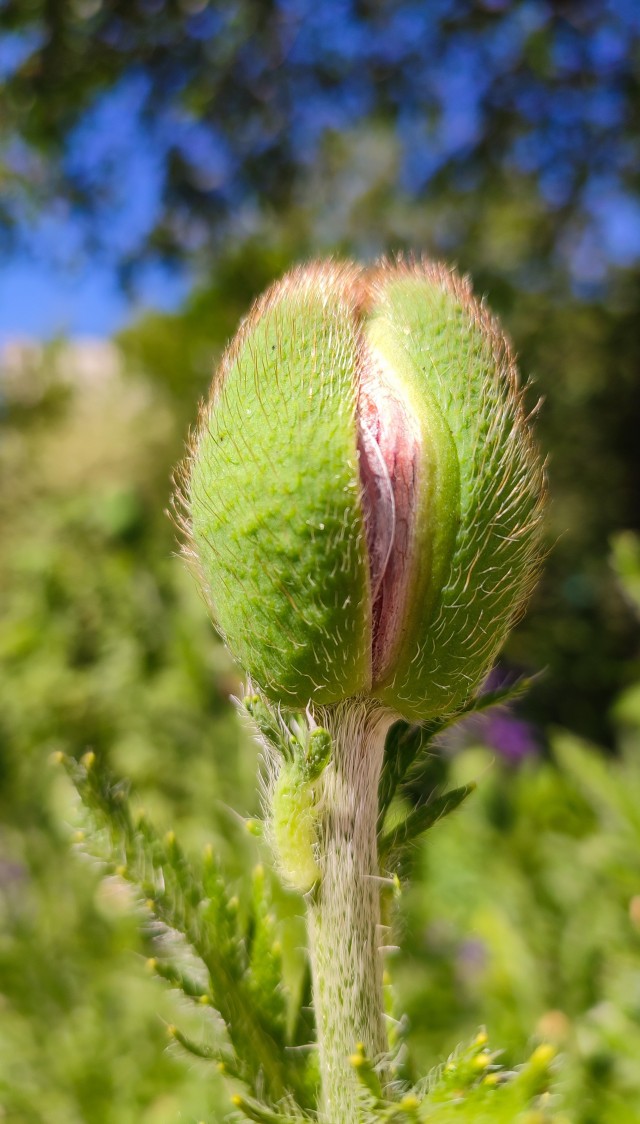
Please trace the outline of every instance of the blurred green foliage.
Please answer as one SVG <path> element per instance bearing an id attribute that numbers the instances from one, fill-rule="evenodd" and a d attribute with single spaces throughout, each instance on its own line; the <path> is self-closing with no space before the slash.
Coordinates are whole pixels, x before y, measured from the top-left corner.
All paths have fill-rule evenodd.
<path id="1" fill-rule="evenodd" d="M 38 219 L 43 208 L 63 229 L 70 215 L 76 221 L 72 255 L 83 242 L 116 260 L 126 273 L 150 261 L 200 258 L 208 270 L 222 248 L 279 225 L 296 229 L 297 246 L 345 247 L 364 257 L 392 247 L 429 248 L 440 255 L 455 256 L 478 243 L 485 266 L 511 288 L 552 292 L 571 278 L 587 288 L 602 283 L 612 266 L 638 264 L 637 124 L 640 89 L 637 55 L 640 31 L 635 0 L 566 0 L 554 5 L 531 0 L 441 0 L 427 5 L 421 0 L 220 0 L 216 3 L 122 0 L 116 5 L 84 0 L 8 0 L 0 7 L 2 107 L 0 238 L 42 232 Z M 530 215 L 536 236 L 531 242 L 524 213 Z"/>
<path id="2" fill-rule="evenodd" d="M 143 969 L 158 939 L 122 883 L 71 850 L 80 815 L 70 785 L 49 760 L 58 750 L 77 758 L 91 749 L 132 783 L 134 800 L 162 830 L 174 826 L 189 854 L 211 844 L 241 892 L 242 875 L 262 854 L 237 817 L 256 812 L 256 751 L 228 700 L 239 684 L 176 550 L 169 519 L 170 475 L 213 365 L 252 297 L 294 260 L 324 251 L 363 256 L 412 247 L 457 261 L 504 320 L 532 386 L 528 401 L 545 398 L 538 425 L 550 475 L 549 563 L 530 613 L 509 644 L 509 660 L 526 672 L 544 670 L 521 708 L 536 724 L 543 752 L 516 770 L 479 745 L 444 752 L 436 764 L 443 786 L 479 782 L 476 792 L 412 853 L 415 883 L 396 903 L 402 951 L 389 959 L 397 1011 L 408 1011 L 416 1078 L 486 1024 L 506 1066 L 519 1065 L 538 1041 L 558 1045 L 555 1110 L 573 1124 L 640 1124 L 640 660 L 638 656 L 640 419 L 637 240 L 638 5 L 501 3 L 265 4 L 256 0 L 221 5 L 219 17 L 200 3 L 136 5 L 12 0 L 0 7 L 4 44 L 1 234 L 29 225 L 37 249 L 66 209 L 127 274 L 149 259 L 197 261 L 200 283 L 177 314 L 148 314 L 93 355 L 59 343 L 6 360 L 0 383 L 0 1114 L 11 1124 L 167 1124 L 228 1119 L 232 1105 L 215 1071 L 168 1042 L 167 1024 L 199 1039 L 206 1017 Z M 273 886 L 285 972 L 295 994 L 302 974 L 300 903 Z M 122 198 L 137 196 L 151 137 L 159 203 L 131 230 Z M 57 239 L 77 253 L 78 230 L 60 223 Z"/>
<path id="3" fill-rule="evenodd" d="M 70 821 L 76 819 L 68 788 L 48 762 L 53 751 L 81 755 L 89 746 L 104 754 L 134 781 L 138 795 L 159 822 L 180 827 L 186 842 L 199 848 L 216 836 L 234 871 L 240 869 L 237 848 L 228 835 L 235 816 L 227 807 L 255 806 L 255 756 L 235 728 L 227 696 L 237 685 L 234 672 L 216 641 L 191 579 L 172 553 L 176 540 L 163 510 L 167 500 L 168 464 L 180 443 L 161 397 L 116 376 L 96 385 L 69 377 L 70 353 L 61 346 L 5 388 L 1 450 L 3 538 L 0 559 L 2 598 L 0 709 L 0 996 L 0 1102 L 9 1121 L 168 1121 L 195 1118 L 215 1102 L 215 1091 L 167 1051 L 164 1021 L 175 1022 L 175 1007 L 141 971 L 141 944 L 128 899 L 84 862 L 69 866 Z"/>
<path id="4" fill-rule="evenodd" d="M 2 383 L 1 505 L 0 860 L 0 1105 L 11 1124 L 124 1124 L 227 1119 L 232 1107 L 215 1071 L 167 1041 L 167 1024 L 200 1039 L 206 1016 L 144 970 L 144 959 L 158 954 L 157 936 L 121 882 L 71 850 L 80 815 L 70 786 L 49 760 L 58 750 L 78 758 L 91 748 L 133 783 L 133 800 L 164 830 L 175 827 L 187 852 L 197 855 L 210 843 L 243 897 L 241 874 L 265 853 L 238 818 L 256 812 L 256 752 L 227 699 L 239 686 L 185 567 L 174 555 L 175 533 L 165 513 L 170 494 L 170 467 L 180 454 L 186 409 L 175 408 L 180 386 L 144 374 L 153 337 L 147 320 L 148 343 L 132 332 L 124 342 L 125 368 L 110 346 L 89 355 L 61 343 L 5 372 Z M 415 883 L 399 898 L 396 921 L 402 950 L 388 959 L 395 990 L 394 1011 L 408 1011 L 414 1078 L 427 1072 L 485 1023 L 506 1067 L 520 1064 L 537 1042 L 553 1042 L 560 1052 L 553 1106 L 574 1124 L 640 1123 L 640 686 L 631 663 L 609 721 L 616 738 L 613 758 L 568 732 L 549 730 L 549 752 L 514 769 L 480 746 L 443 750 L 440 768 L 452 786 L 478 781 L 478 790 L 414 851 Z M 637 540 L 629 535 L 615 541 L 615 568 L 607 578 L 622 622 L 632 635 L 639 576 Z M 295 994 L 301 985 L 303 930 L 297 898 L 273 887 L 285 974 Z M 533 663 L 531 638 L 543 631 L 544 599 L 514 647 Z M 208 319 L 211 345 L 226 329 L 228 314 L 214 301 Z M 207 377 L 204 360 L 184 373 L 189 396 Z M 164 348 L 158 344 L 153 364 L 160 371 Z"/>
<path id="5" fill-rule="evenodd" d="M 604 761 L 601 751 L 559 731 L 553 737 L 550 759 L 530 762 L 515 773 L 497 765 L 487 749 L 469 749 L 452 764 L 453 779 L 481 778 L 475 797 L 428 838 L 421 855 L 422 873 L 407 893 L 404 917 L 406 939 L 394 975 L 413 1027 L 413 1047 L 421 1040 L 423 1057 L 430 1058 L 445 1042 L 453 1046 L 483 1018 L 491 1028 L 492 1039 L 505 1047 L 507 1064 L 519 1060 L 532 1034 L 557 1044 L 563 1057 L 558 1090 L 571 1119 L 586 1124 L 640 1119 L 640 895 L 640 803 L 640 733 L 637 719 L 621 733 L 620 757 L 614 762 Z"/>

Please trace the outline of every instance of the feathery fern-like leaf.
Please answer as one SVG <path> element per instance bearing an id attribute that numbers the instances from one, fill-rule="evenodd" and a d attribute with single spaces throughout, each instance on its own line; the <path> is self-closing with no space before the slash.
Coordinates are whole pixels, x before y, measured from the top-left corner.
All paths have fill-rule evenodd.
<path id="1" fill-rule="evenodd" d="M 152 916 L 169 932 L 180 934 L 205 969 L 209 984 L 207 992 L 225 1027 L 232 1053 L 234 1074 L 272 1105 L 293 1098 L 304 1107 L 315 1106 L 315 1084 L 303 1052 L 286 1050 L 283 985 L 278 975 L 279 956 L 274 944 L 264 888 L 255 891 L 251 933 L 247 933 L 241 924 L 238 906 L 226 888 L 224 876 L 211 850 L 206 850 L 201 870 L 196 871 L 182 852 L 173 832 L 161 839 L 145 817 L 133 818 L 125 785 L 113 779 L 101 761 L 89 753 L 80 762 L 65 758 L 65 766 L 97 828 L 107 837 L 106 851 L 95 838 L 98 856 L 120 876 L 140 888 Z M 181 969 L 158 958 L 159 974 L 164 974 L 193 1000 L 199 985 Z M 229 1048 L 189 1043 L 186 1048 L 196 1055 L 229 1064 Z M 173 1036 L 180 1042 L 186 1037 L 178 1031 Z"/>

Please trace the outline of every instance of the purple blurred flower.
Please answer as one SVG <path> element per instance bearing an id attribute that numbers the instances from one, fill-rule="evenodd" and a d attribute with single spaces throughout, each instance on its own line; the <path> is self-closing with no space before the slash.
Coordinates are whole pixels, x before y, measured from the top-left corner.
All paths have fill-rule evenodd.
<path id="1" fill-rule="evenodd" d="M 459 983 L 465 991 L 471 990 L 479 984 L 487 967 L 489 958 L 487 946 L 483 940 L 477 937 L 470 937 L 461 942 L 458 947 L 455 962 L 456 975 Z"/>
<path id="2" fill-rule="evenodd" d="M 494 714 L 489 714 L 481 718 L 483 740 L 500 754 L 506 760 L 515 764 L 538 753 L 540 748 L 533 726 L 528 722 L 514 716 L 504 709 Z"/>
<path id="3" fill-rule="evenodd" d="M 479 740 L 497 752 L 506 762 L 516 765 L 540 752 L 540 743 L 534 726 L 524 719 L 515 716 L 507 705 L 502 705 L 483 713 L 470 716 L 455 727 L 450 742 L 451 746 L 459 747 Z M 517 677 L 500 666 L 496 666 L 490 673 L 482 689 L 482 693 L 501 689 L 516 681 Z"/>
<path id="4" fill-rule="evenodd" d="M 20 863 L 6 859 L 0 857 L 0 892 L 26 880 L 26 868 Z"/>

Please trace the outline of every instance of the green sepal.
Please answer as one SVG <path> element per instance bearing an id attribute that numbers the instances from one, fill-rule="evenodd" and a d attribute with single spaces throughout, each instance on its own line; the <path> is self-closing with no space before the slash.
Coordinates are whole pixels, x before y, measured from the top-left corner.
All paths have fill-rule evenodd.
<path id="1" fill-rule="evenodd" d="M 411 601 L 393 678 L 375 693 L 406 718 L 421 721 L 437 716 L 455 714 L 475 692 L 488 671 L 535 582 L 540 556 L 541 518 L 545 493 L 543 468 L 532 442 L 518 386 L 515 364 L 504 337 L 484 307 L 473 300 L 469 285 L 440 267 L 409 266 L 384 273 L 376 291 L 375 316 L 392 327 L 395 341 L 392 359 L 403 371 L 432 428 L 425 443 L 425 480 L 435 473 L 432 499 L 422 511 L 418 551 L 426 557 L 428 581 L 420 580 L 421 595 Z"/>
<path id="2" fill-rule="evenodd" d="M 228 354 L 198 435 L 188 488 L 193 542 L 217 622 L 236 658 L 270 697 L 289 707 L 331 703 L 368 688 L 370 681 L 370 587 L 357 452 L 356 397 L 359 344 L 353 306 L 352 269 L 332 268 L 295 273 L 258 303 Z"/>

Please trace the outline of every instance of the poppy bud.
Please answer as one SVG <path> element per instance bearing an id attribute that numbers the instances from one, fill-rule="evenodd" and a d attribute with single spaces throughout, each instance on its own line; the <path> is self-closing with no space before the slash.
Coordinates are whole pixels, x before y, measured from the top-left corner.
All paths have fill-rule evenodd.
<path id="1" fill-rule="evenodd" d="M 351 696 L 374 697 L 403 717 L 417 720 L 455 712 L 481 683 L 534 585 L 539 563 L 545 474 L 523 408 L 514 361 L 504 334 L 484 306 L 474 299 L 467 281 L 434 263 L 383 263 L 368 269 L 349 263 L 323 262 L 292 270 L 257 301 L 225 355 L 200 419 L 186 467 L 185 501 L 192 548 L 218 627 L 239 663 L 270 698 L 288 707 L 335 703 Z"/>

